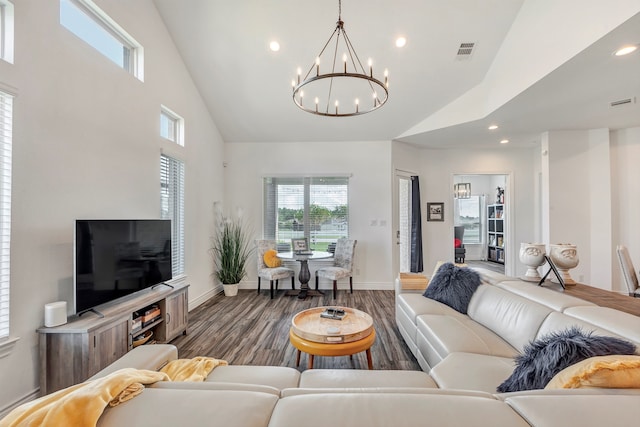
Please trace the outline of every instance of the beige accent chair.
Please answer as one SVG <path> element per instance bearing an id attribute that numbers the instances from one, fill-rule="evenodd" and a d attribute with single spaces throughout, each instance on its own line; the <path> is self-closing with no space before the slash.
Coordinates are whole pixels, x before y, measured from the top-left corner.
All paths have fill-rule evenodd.
<path id="1" fill-rule="evenodd" d="M 638 279 L 632 262 L 628 251 L 627 247 L 623 245 L 618 245 L 616 251 L 617 249 L 618 258 L 621 269 L 623 274 L 624 280 L 627 286 L 628 290 L 630 296 L 636 297 L 640 297 L 640 287 Z"/>
<path id="2" fill-rule="evenodd" d="M 315 288 L 318 289 L 319 277 L 326 278 L 333 281 L 333 298 L 336 299 L 337 287 L 337 280 L 348 277 L 349 279 L 350 292 L 353 293 L 352 273 L 353 269 L 355 248 L 358 240 L 351 240 L 344 238 L 337 239 L 334 256 L 334 265 L 329 267 L 324 267 L 315 271 Z"/>
<path id="3" fill-rule="evenodd" d="M 273 299 L 274 291 L 274 280 L 275 282 L 275 290 L 278 291 L 278 284 L 279 280 L 291 277 L 291 285 L 292 289 L 295 289 L 295 271 L 292 269 L 284 267 L 279 267 L 269 268 L 264 262 L 264 254 L 269 250 L 278 248 L 275 240 L 256 240 L 257 254 L 258 294 L 260 293 L 261 281 L 261 277 L 270 281 L 270 298 Z"/>

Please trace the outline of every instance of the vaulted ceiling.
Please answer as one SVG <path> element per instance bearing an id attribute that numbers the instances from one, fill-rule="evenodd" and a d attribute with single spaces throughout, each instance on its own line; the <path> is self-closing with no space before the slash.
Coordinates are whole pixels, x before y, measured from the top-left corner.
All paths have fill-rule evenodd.
<path id="1" fill-rule="evenodd" d="M 376 112 L 349 118 L 322 117 L 303 112 L 291 100 L 291 82 L 298 68 L 311 65 L 333 30 L 338 16 L 338 0 L 313 1 L 309 0 L 154 0 L 158 9 L 225 142 L 285 142 L 398 140 L 429 147 L 496 147 L 500 139 L 509 138 L 511 147 L 524 146 L 536 141 L 542 131 L 568 129 L 618 128 L 640 126 L 640 52 L 617 58 L 611 53 L 624 44 L 640 44 L 640 1 L 552 0 L 397 0 L 393 2 L 374 0 L 343 0 L 342 19 L 359 57 L 372 57 L 376 68 L 389 70 L 389 102 Z M 457 53 L 461 43 L 475 43 L 472 54 L 461 58 Z M 406 47 L 397 48 L 394 41 L 401 35 L 407 38 Z M 277 53 L 269 50 L 270 41 L 278 41 L 281 47 Z M 630 102 L 613 108 L 611 102 L 630 98 Z M 488 124 L 499 124 L 497 131 L 487 131 Z"/>

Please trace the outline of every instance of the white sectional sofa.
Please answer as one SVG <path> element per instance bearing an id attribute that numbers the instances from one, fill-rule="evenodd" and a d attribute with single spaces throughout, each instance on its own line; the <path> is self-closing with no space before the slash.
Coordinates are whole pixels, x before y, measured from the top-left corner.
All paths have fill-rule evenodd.
<path id="1" fill-rule="evenodd" d="M 398 328 L 424 371 L 313 370 L 299 371 L 286 367 L 248 366 L 219 366 L 201 383 L 158 382 L 144 390 L 142 394 L 115 407 L 105 409 L 97 426 L 157 426 L 294 427 L 448 426 L 627 426 L 637 424 L 640 389 L 604 389 L 536 390 L 497 394 L 496 388 L 514 369 L 513 357 L 530 341 L 548 332 L 562 329 L 570 325 L 579 325 L 602 334 L 618 336 L 640 345 L 640 318 L 596 305 L 555 291 L 486 271 L 480 271 L 483 283 L 473 295 L 466 316 L 416 292 L 403 292 L 398 285 L 396 297 Z M 179 356 L 173 345 L 139 346 L 95 376 L 100 377 L 124 367 L 156 370 Z"/>
<path id="2" fill-rule="evenodd" d="M 510 376 L 514 369 L 514 357 L 521 353 L 526 344 L 552 332 L 558 332 L 574 325 L 598 335 L 620 337 L 640 346 L 640 317 L 597 305 L 533 283 L 515 279 L 483 269 L 476 269 L 483 281 L 470 300 L 467 314 L 462 314 L 439 302 L 424 297 L 420 291 L 403 292 L 400 283 L 396 281 L 396 320 L 400 332 L 424 371 L 429 372 L 440 388 L 472 390 L 495 393 L 497 386 Z"/>

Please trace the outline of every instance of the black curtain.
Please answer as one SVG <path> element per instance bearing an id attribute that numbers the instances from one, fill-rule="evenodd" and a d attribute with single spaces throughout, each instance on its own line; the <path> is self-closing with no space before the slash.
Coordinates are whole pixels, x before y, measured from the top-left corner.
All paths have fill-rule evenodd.
<path id="1" fill-rule="evenodd" d="M 422 230 L 421 229 L 421 207 L 419 181 L 418 176 L 412 176 L 411 179 L 412 204 L 411 221 L 411 259 L 410 272 L 422 272 L 423 270 Z"/>

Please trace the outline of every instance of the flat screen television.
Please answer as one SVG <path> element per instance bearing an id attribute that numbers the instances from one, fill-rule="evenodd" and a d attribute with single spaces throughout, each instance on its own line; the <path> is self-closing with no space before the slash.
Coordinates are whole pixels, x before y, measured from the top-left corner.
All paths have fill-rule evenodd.
<path id="1" fill-rule="evenodd" d="M 100 305 L 162 283 L 172 278 L 171 227 L 171 220 L 92 220 L 76 220 L 74 244 L 74 312 L 79 315 Z"/>

